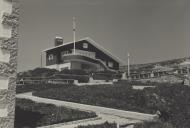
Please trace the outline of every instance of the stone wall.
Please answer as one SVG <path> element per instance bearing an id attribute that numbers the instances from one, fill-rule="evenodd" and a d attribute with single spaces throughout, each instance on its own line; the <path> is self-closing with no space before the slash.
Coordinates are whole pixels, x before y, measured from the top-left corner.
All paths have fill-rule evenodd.
<path id="1" fill-rule="evenodd" d="M 0 0 L 0 128 L 14 128 L 14 124 L 15 104 L 15 98 L 16 78 L 17 59 L 18 45 L 18 28 L 19 12 L 19 8 L 18 1 L 16 0 Z"/>

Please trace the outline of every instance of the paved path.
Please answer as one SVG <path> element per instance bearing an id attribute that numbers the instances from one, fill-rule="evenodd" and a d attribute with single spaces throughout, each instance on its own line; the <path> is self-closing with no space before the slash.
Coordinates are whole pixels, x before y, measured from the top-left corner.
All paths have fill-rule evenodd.
<path id="1" fill-rule="evenodd" d="M 53 104 L 57 106 L 62 106 L 83 111 L 92 111 L 96 113 L 101 118 L 100 120 L 92 121 L 87 121 L 79 124 L 83 125 L 94 124 L 98 124 L 102 123 L 106 121 L 111 122 L 116 122 L 119 124 L 126 124 L 131 123 L 145 121 L 149 121 L 157 119 L 155 115 L 141 113 L 128 111 L 121 110 L 109 108 L 96 106 L 83 104 L 76 103 L 64 101 L 50 99 L 38 97 L 36 96 L 32 96 L 32 93 L 22 93 L 24 94 L 19 94 L 15 97 L 19 98 L 23 98 L 32 100 L 36 102 L 51 104 Z M 56 127 L 57 128 L 74 128 L 76 124 L 71 124 L 66 126 Z"/>

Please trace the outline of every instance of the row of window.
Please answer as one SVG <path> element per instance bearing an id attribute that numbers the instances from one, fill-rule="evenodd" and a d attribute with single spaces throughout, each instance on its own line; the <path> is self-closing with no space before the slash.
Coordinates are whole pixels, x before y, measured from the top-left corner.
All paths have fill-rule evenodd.
<path id="1" fill-rule="evenodd" d="M 86 56 L 91 58 L 95 58 L 96 54 L 95 56 L 95 52 L 92 52 L 80 50 L 75 50 L 75 53 L 81 55 Z M 73 53 L 73 50 L 72 51 Z"/>
<path id="2" fill-rule="evenodd" d="M 91 57 L 95 58 L 95 54 L 90 53 L 86 52 L 87 53 L 83 52 L 81 53 L 79 53 L 90 57 Z M 51 53 L 48 57 L 49 62 L 50 61 L 54 59 L 53 53 L 52 55 Z M 113 67 L 113 62 L 108 61 L 110 62 L 108 62 L 108 67 Z M 62 54 L 62 55 L 69 54 L 70 54 L 69 51 L 64 51 Z M 105 60 L 104 62 L 103 60 L 104 65 L 107 65 Z"/>
<path id="3" fill-rule="evenodd" d="M 53 53 L 52 55 L 51 53 L 48 57 L 49 62 L 50 61 L 54 59 Z M 95 57 L 95 55 L 93 54 L 85 53 L 85 55 L 89 55 L 89 57 Z M 113 67 L 113 62 L 108 62 L 108 67 Z M 69 54 L 69 52 L 68 51 L 64 51 L 64 54 L 61 55 Z M 104 65 L 107 65 L 105 60 L 104 62 L 103 60 Z M 83 52 L 82 54 L 84 54 Z"/>
<path id="4" fill-rule="evenodd" d="M 108 67 L 113 67 L 113 62 L 108 62 Z M 107 65 L 105 60 L 104 62 L 103 60 L 104 65 Z"/>

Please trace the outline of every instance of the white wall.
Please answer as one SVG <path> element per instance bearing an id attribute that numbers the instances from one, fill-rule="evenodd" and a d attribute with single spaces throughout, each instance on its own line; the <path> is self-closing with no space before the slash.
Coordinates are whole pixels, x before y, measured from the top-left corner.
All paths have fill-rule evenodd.
<path id="1" fill-rule="evenodd" d="M 57 64 L 56 64 L 54 65 L 45 66 L 45 68 L 54 69 L 60 70 L 59 69 Z"/>
<path id="2" fill-rule="evenodd" d="M 0 117 L 6 117 L 8 113 L 8 112 L 7 108 L 3 109 L 0 109 Z"/>
<path id="3" fill-rule="evenodd" d="M 8 89 L 8 87 L 9 79 L 5 77 L 0 77 L 0 89 Z"/>
<path id="4" fill-rule="evenodd" d="M 71 63 L 66 63 L 62 64 L 58 64 L 47 66 L 44 67 L 47 68 L 52 69 L 56 69 L 60 71 L 61 71 L 62 68 L 66 68 L 70 69 L 71 67 Z"/>
<path id="5" fill-rule="evenodd" d="M 0 45 L 2 42 L 1 38 L 2 39 L 6 39 L 11 37 L 12 29 L 12 27 L 11 26 L 7 26 L 2 24 L 3 18 L 3 14 L 6 13 L 11 14 L 12 12 L 12 3 L 6 0 L 0 0 Z M 4 50 L 0 48 L 0 62 L 3 63 L 1 62 L 5 63 L 9 63 L 10 56 L 10 52 L 8 50 Z M 9 79 L 5 77 L 0 77 L 0 90 L 5 90 L 5 89 L 7 90 L 8 89 Z M 6 117 L 8 116 L 8 112 L 7 108 L 2 107 L 3 105 L 1 104 L 2 106 L 1 105 L 0 112 L 0 117 Z"/>
<path id="6" fill-rule="evenodd" d="M 3 18 L 2 20 L 3 15 L 5 12 L 11 14 L 12 10 L 12 3 L 5 0 L 0 0 L 0 38 L 10 38 L 11 36 L 11 29 L 13 29 L 9 26 L 5 26 L 2 24 Z"/>
<path id="7" fill-rule="evenodd" d="M 10 57 L 10 51 L 3 49 L 0 48 L 0 62 L 2 62 L 9 63 Z M 0 42 L 0 44 L 1 44 L 1 43 Z"/>
<path id="8" fill-rule="evenodd" d="M 71 63 L 66 63 L 62 64 L 59 64 L 59 70 L 60 70 L 64 68 L 72 69 L 71 68 Z"/>

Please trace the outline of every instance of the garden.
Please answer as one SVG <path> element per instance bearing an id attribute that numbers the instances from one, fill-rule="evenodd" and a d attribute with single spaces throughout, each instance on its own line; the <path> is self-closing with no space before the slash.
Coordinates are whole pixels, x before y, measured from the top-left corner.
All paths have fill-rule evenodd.
<path id="1" fill-rule="evenodd" d="M 74 102 L 93 105 L 101 106 L 118 109 L 134 111 L 146 113 L 150 113 L 155 114 L 159 110 L 161 114 L 161 121 L 166 122 L 172 125 L 177 128 L 190 128 L 190 87 L 181 85 L 176 85 L 164 84 L 154 85 L 158 87 L 152 88 L 147 88 L 143 90 L 133 90 L 131 84 L 119 84 L 117 85 L 104 85 L 84 86 L 80 87 L 74 86 L 67 88 L 61 88 L 49 89 L 32 93 L 34 95 L 46 98 L 61 100 Z"/>
<path id="2" fill-rule="evenodd" d="M 24 99 L 16 99 L 15 121 L 15 128 L 19 128 L 34 127 L 43 126 L 66 122 L 79 120 L 83 119 L 92 118 L 96 117 L 96 114 L 92 112 L 85 112 L 77 110 L 67 108 L 63 107 L 59 107 L 51 104 L 37 103 L 30 100 Z"/>

